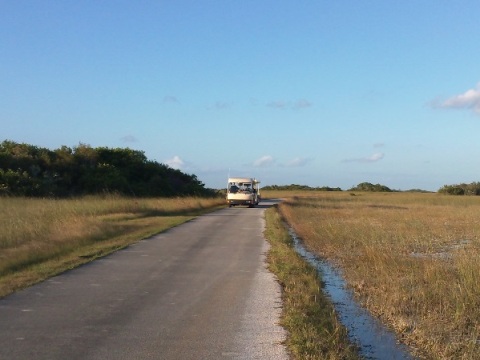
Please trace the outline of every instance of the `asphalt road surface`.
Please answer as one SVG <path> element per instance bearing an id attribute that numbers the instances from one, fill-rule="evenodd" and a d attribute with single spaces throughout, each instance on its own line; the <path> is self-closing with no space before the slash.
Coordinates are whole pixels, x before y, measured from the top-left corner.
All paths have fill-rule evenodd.
<path id="1" fill-rule="evenodd" d="M 285 337 L 284 330 L 277 325 L 281 309 L 280 288 L 266 268 L 264 255 L 269 247 L 263 236 L 264 225 L 263 212 L 271 203 L 265 202 L 256 208 L 237 207 L 224 209 L 208 214 L 110 255 L 36 285 L 0 300 L 0 359 L 16 360 L 29 359 L 103 359 L 287 359 L 286 350 L 281 343 Z"/>

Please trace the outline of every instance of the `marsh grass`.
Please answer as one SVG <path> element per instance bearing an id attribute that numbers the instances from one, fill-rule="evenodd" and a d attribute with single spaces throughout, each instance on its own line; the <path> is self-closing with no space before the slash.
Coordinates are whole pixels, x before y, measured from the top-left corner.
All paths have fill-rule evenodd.
<path id="1" fill-rule="evenodd" d="M 348 340 L 346 330 L 337 320 L 333 306 L 321 291 L 322 283 L 315 269 L 301 258 L 294 249 L 292 240 L 279 214 L 275 208 L 271 208 L 266 211 L 266 229 L 265 234 L 271 245 L 268 256 L 269 269 L 277 276 L 282 287 L 283 310 L 281 324 L 288 332 L 287 345 L 289 351 L 294 359 L 359 359 L 357 349 Z"/>
<path id="2" fill-rule="evenodd" d="M 480 359 L 480 353 L 480 197 L 457 197 L 434 194 L 386 193 L 352 193 L 320 193 L 289 197 L 278 208 L 310 250 L 326 258 L 341 268 L 349 286 L 354 290 L 359 300 L 371 311 L 392 327 L 403 341 L 412 346 L 423 357 L 435 359 Z"/>
<path id="3" fill-rule="evenodd" d="M 176 198 L 134 199 L 115 196 L 103 196 L 64 200 L 15 198 L 0 198 L 0 296 L 4 295 L 64 270 L 86 262 L 188 220 L 206 211 L 224 205 L 224 199 L 188 198 Z"/>

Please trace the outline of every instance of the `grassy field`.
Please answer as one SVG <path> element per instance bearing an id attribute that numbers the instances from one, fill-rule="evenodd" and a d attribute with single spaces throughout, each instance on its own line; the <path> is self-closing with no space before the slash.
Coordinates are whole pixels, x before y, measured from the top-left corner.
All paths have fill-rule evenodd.
<path id="1" fill-rule="evenodd" d="M 287 199 L 279 206 L 280 213 L 302 238 L 309 249 L 340 267 L 349 285 L 363 304 L 397 332 L 401 338 L 423 357 L 433 359 L 480 359 L 480 258 L 480 197 L 458 197 L 435 194 L 389 193 L 308 192 L 300 194 L 264 192 L 263 197 L 283 197 Z"/>
<path id="2" fill-rule="evenodd" d="M 186 221 L 205 212 L 224 205 L 226 201 L 222 198 L 209 199 L 203 198 L 176 198 L 134 199 L 111 196 L 105 197 L 89 197 L 65 200 L 14 198 L 0 198 L 0 297 L 63 271 L 104 255 L 159 232 Z"/>
<path id="3" fill-rule="evenodd" d="M 447 196 L 436 194 L 322 192 L 265 192 L 263 198 L 285 198 L 278 208 L 267 210 L 267 235 L 273 247 L 268 260 L 284 288 L 284 314 L 282 323 L 289 331 L 288 345 L 297 359 L 354 359 L 356 352 L 345 339 L 345 331 L 336 321 L 333 309 L 322 296 L 321 283 L 314 271 L 295 254 L 291 247 L 280 217 L 288 221 L 310 250 L 328 259 L 342 269 L 349 285 L 363 304 L 397 332 L 401 338 L 426 359 L 480 359 L 480 260 L 480 198 Z M 64 200 L 0 198 L 0 297 L 4 295 L 121 248 L 218 207 L 224 207 L 224 199 L 179 198 L 175 199 L 130 199 L 112 196 Z"/>

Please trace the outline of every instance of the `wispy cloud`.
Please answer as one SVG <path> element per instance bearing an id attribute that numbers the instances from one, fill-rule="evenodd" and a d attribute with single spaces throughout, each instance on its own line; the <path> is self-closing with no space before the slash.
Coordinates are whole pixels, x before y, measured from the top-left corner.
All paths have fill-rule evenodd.
<path id="1" fill-rule="evenodd" d="M 208 109 L 221 110 L 227 109 L 231 107 L 231 103 L 219 101 L 217 101 L 212 105 L 208 106 Z"/>
<path id="2" fill-rule="evenodd" d="M 172 95 L 165 95 L 163 99 L 163 103 L 177 103 L 179 102 L 177 97 Z"/>
<path id="3" fill-rule="evenodd" d="M 289 105 L 289 103 L 285 101 L 281 100 L 275 100 L 277 101 L 272 101 L 266 104 L 268 107 L 280 109 L 284 109 L 288 107 Z"/>
<path id="4" fill-rule="evenodd" d="M 174 155 L 173 158 L 165 160 L 164 163 L 170 167 L 178 170 L 182 168 L 185 164 L 185 163 L 178 155 Z"/>
<path id="5" fill-rule="evenodd" d="M 436 108 L 453 109 L 469 109 L 473 110 L 476 114 L 480 114 L 480 83 L 478 83 L 475 88 L 468 90 L 461 94 L 453 96 L 444 100 L 437 99 L 431 102 L 432 107 Z"/>
<path id="6" fill-rule="evenodd" d="M 126 143 L 131 143 L 139 141 L 132 135 L 127 135 L 123 137 L 120 140 Z"/>
<path id="7" fill-rule="evenodd" d="M 378 142 L 380 143 L 376 143 L 372 146 L 375 148 L 381 148 L 385 147 L 385 144 L 383 143 Z"/>
<path id="8" fill-rule="evenodd" d="M 352 158 L 343 160 L 342 162 L 351 162 L 370 163 L 377 162 L 383 159 L 384 157 L 384 153 L 375 153 L 371 155 L 371 156 L 359 158 Z"/>
<path id="9" fill-rule="evenodd" d="M 292 159 L 286 163 L 285 164 L 286 167 L 302 167 L 306 165 L 313 160 L 311 158 L 307 158 L 297 157 Z"/>
<path id="10" fill-rule="evenodd" d="M 293 109 L 298 110 L 307 108 L 313 106 L 313 104 L 309 101 L 305 99 L 298 99 L 300 100 L 293 101 L 279 100 L 271 101 L 266 104 L 266 106 L 273 108 L 280 109 Z"/>
<path id="11" fill-rule="evenodd" d="M 265 155 L 261 157 L 253 162 L 253 166 L 256 167 L 268 167 L 274 165 L 275 161 L 273 157 L 269 155 Z"/>
<path id="12" fill-rule="evenodd" d="M 376 153 L 370 156 L 365 159 L 367 162 L 375 162 L 383 159 L 384 157 L 384 153 Z"/>
<path id="13" fill-rule="evenodd" d="M 294 102 L 293 107 L 295 109 L 300 109 L 307 108 L 313 106 L 313 104 L 309 101 L 305 99 L 301 99 Z"/>

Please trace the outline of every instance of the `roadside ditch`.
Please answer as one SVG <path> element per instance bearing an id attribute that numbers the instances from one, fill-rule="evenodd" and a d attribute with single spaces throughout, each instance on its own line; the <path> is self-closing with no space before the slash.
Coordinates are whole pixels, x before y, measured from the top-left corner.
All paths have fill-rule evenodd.
<path id="1" fill-rule="evenodd" d="M 387 328 L 356 302 L 351 291 L 349 291 L 343 278 L 339 270 L 330 265 L 327 261 L 320 258 L 306 249 L 301 240 L 289 226 L 288 230 L 293 242 L 296 252 L 317 270 L 324 284 L 323 290 L 330 299 L 334 306 L 335 310 L 342 325 L 346 327 L 350 341 L 358 346 L 360 355 L 366 359 L 375 359 L 410 360 L 416 359 L 409 352 L 406 346 L 398 343 L 393 332 Z"/>

